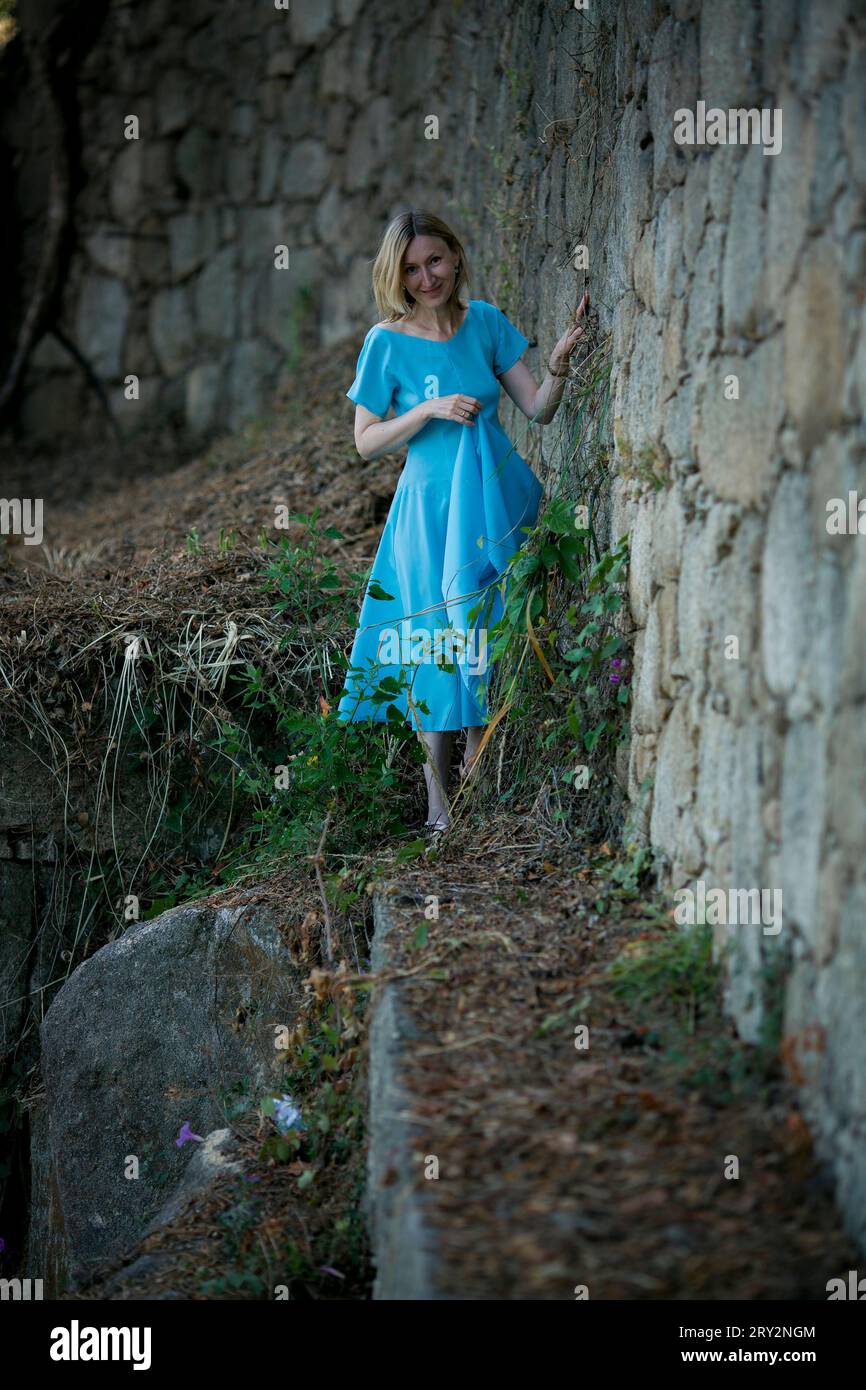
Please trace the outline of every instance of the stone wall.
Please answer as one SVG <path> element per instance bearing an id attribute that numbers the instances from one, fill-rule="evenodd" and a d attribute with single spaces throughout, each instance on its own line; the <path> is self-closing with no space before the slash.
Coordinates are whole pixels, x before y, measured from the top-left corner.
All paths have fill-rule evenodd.
<path id="1" fill-rule="evenodd" d="M 618 462 L 613 529 L 631 534 L 631 612 L 638 629 L 629 784 L 668 886 L 782 890 L 782 930 L 775 934 L 758 925 L 716 926 L 719 945 L 731 945 L 729 1004 L 744 1037 L 756 1040 L 772 1009 L 782 1007 L 786 1052 L 824 1156 L 836 1172 L 840 1204 L 857 1239 L 866 1245 L 866 1037 L 862 1025 L 866 980 L 866 717 L 866 541 L 861 534 L 827 534 L 827 501 L 866 491 L 866 168 L 862 138 L 866 98 L 866 23 L 863 6 L 843 3 L 753 4 L 624 5 L 619 12 L 617 72 L 625 105 L 613 159 L 620 227 L 610 285 L 616 383 L 614 419 Z M 701 99 L 709 106 L 782 109 L 783 150 L 768 156 L 757 145 L 676 146 L 672 113 Z"/>
<path id="2" fill-rule="evenodd" d="M 87 50 L 62 63 L 57 42 L 50 71 L 64 114 L 72 198 L 58 303 L 48 318 L 88 364 L 124 434 L 142 426 L 167 424 L 195 437 L 220 427 L 236 428 L 263 411 L 281 372 L 294 369 L 299 341 L 337 341 L 370 314 L 369 264 L 383 204 L 423 193 L 438 202 L 450 155 L 433 141 L 420 161 L 415 136 L 422 126 L 424 54 L 416 39 L 419 24 L 443 63 L 443 32 L 451 6 L 354 0 L 293 0 L 289 9 L 267 4 L 110 0 Z M 83 365 L 51 332 L 45 332 L 30 359 L 17 408 L 16 425 L 25 438 L 53 441 L 106 434 L 107 421 Z M 2 53 L 0 77 L 16 93 L 0 122 L 0 143 L 14 152 L 13 198 L 21 250 L 40 244 L 52 161 L 33 109 L 32 63 L 21 34 Z M 62 0 L 19 0 L 22 35 L 43 38 L 49 21 L 63 16 Z M 276 247 L 286 247 L 288 266 L 275 265 Z M 407 163 L 414 169 L 411 186 L 403 178 Z M 12 355 L 7 326 L 3 360 Z"/>
<path id="3" fill-rule="evenodd" d="M 476 84 L 492 94 L 495 68 L 508 77 L 476 131 L 479 147 L 495 146 L 494 178 L 481 161 L 465 161 L 455 202 L 480 210 L 471 237 L 492 294 L 532 340 L 528 360 L 538 374 L 578 295 L 570 251 L 586 243 L 600 334 L 613 333 L 613 449 L 610 536 L 631 538 L 630 615 L 635 628 L 632 734 L 627 773 L 634 834 L 654 846 L 660 888 L 673 906 L 678 888 L 782 890 L 782 930 L 772 935 L 762 923 L 716 926 L 717 948 L 727 952 L 728 1006 L 742 1036 L 753 1042 L 781 1026 L 786 1060 L 852 1234 L 866 1249 L 866 930 L 866 542 L 863 535 L 828 533 L 828 501 L 866 495 L 866 167 L 860 135 L 866 116 L 866 9 L 854 0 L 781 4 L 743 0 L 612 0 L 581 14 L 517 5 L 494 51 L 477 53 Z M 708 107 L 782 109 L 782 149 L 766 156 L 760 145 L 679 145 L 674 141 L 675 111 Z M 538 437 L 511 414 L 514 437 L 551 481 L 564 465 L 555 428 Z"/>

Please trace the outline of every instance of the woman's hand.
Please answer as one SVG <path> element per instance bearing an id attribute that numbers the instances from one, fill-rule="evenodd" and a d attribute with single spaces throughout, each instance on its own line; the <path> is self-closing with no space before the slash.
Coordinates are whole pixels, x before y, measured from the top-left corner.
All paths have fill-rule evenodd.
<path id="1" fill-rule="evenodd" d="M 453 421 L 465 425 L 475 425 L 475 414 L 482 408 L 482 403 L 477 399 L 471 396 L 463 394 L 455 394 L 441 397 L 434 397 L 425 402 L 426 412 L 429 418 L 439 418 Z"/>
<path id="2" fill-rule="evenodd" d="M 588 288 L 584 294 L 576 313 L 575 322 L 562 336 L 555 346 L 551 354 L 548 365 L 548 371 L 554 377 L 567 375 L 570 356 L 578 342 L 585 332 L 585 326 L 582 322 L 589 305 L 589 293 Z"/>

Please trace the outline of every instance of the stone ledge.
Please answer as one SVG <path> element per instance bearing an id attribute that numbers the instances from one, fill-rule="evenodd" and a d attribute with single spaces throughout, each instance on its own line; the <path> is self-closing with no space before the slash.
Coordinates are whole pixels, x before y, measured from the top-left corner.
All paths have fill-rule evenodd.
<path id="1" fill-rule="evenodd" d="M 435 1290 L 435 1253 L 433 1236 L 424 1216 L 425 1198 L 406 1176 L 412 1171 L 413 1150 L 422 1130 L 411 1119 L 412 1097 L 401 1082 L 402 1056 L 418 1035 L 403 1005 L 399 981 L 377 987 L 372 1003 L 369 1030 L 369 1135 L 366 1200 L 373 1258 L 377 1271 L 373 1294 L 374 1300 L 428 1300 L 440 1297 Z M 370 962 L 373 972 L 387 971 L 393 960 L 388 937 L 394 926 L 386 896 L 388 885 L 374 899 L 374 931 Z"/>

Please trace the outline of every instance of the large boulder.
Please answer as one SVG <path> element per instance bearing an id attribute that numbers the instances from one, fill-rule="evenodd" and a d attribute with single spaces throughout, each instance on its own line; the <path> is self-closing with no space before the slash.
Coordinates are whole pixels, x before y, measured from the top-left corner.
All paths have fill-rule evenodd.
<path id="1" fill-rule="evenodd" d="M 300 972 L 294 964 L 271 911 L 255 905 L 227 908 L 193 905 L 176 908 L 147 923 L 138 924 L 82 964 L 56 996 L 42 1026 L 42 1067 L 46 1093 L 47 1149 L 39 1166 L 40 1190 L 34 1191 L 33 1223 L 39 1228 L 41 1207 L 52 1190 L 59 1210 L 51 1224 L 62 1223 L 70 1283 L 74 1288 L 104 1264 L 111 1263 L 140 1238 L 150 1220 L 178 1185 L 197 1146 L 195 1139 L 176 1145 L 184 1125 L 202 1139 L 223 1125 L 237 1097 L 276 1087 L 285 1053 L 277 1049 L 276 1025 L 292 1026 L 303 991 Z"/>

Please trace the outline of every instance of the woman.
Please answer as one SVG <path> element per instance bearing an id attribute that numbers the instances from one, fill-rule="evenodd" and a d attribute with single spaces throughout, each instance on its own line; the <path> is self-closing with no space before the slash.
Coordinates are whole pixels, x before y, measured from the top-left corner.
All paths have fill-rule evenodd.
<path id="1" fill-rule="evenodd" d="M 503 611 L 497 582 L 537 516 L 543 486 L 512 447 L 497 418 L 501 384 L 529 420 L 547 425 L 559 407 L 570 355 L 583 331 L 580 323 L 589 302 L 585 292 L 573 326 L 556 343 L 541 387 L 520 359 L 529 342 L 493 304 L 460 296 L 470 280 L 464 248 L 448 226 L 431 213 L 411 211 L 398 215 L 386 230 L 373 266 L 373 291 L 382 319 L 365 337 L 348 397 L 355 403 L 354 441 L 361 457 L 368 462 L 410 444 L 380 542 L 362 606 L 338 718 L 387 720 L 389 706 L 411 720 L 427 750 L 428 829 L 444 830 L 450 822 L 446 786 L 454 731 L 467 730 L 462 774 L 466 776 L 478 749 L 486 716 L 487 634 Z"/>

